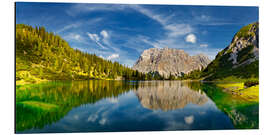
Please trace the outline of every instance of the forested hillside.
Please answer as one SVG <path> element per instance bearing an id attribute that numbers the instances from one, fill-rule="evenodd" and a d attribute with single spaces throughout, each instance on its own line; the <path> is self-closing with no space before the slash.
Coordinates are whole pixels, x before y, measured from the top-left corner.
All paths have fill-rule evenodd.
<path id="1" fill-rule="evenodd" d="M 144 74 L 134 70 L 122 65 L 117 62 L 113 62 L 103 59 L 99 57 L 94 54 L 89 54 L 76 49 L 71 48 L 68 43 L 59 36 L 51 32 L 47 32 L 44 27 L 36 27 L 34 28 L 30 26 L 22 24 L 17 24 L 16 27 L 16 82 L 19 83 L 31 82 L 31 83 L 44 80 L 71 80 L 94 79 L 116 79 L 139 80 L 160 79 L 160 77 L 154 76 L 150 74 Z"/>
<path id="2" fill-rule="evenodd" d="M 260 23 L 256 22 L 243 27 L 236 33 L 232 40 L 232 41 L 229 46 L 217 54 L 216 58 L 211 62 L 203 72 L 202 75 L 206 80 L 222 80 L 227 79 L 231 80 L 236 78 L 241 79 L 259 78 L 259 24 Z"/>

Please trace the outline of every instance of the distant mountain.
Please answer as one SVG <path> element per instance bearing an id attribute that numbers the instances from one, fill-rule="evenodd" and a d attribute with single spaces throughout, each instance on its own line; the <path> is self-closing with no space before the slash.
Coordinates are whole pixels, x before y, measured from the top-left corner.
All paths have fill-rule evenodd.
<path id="1" fill-rule="evenodd" d="M 161 75 L 165 77 L 167 77 L 171 75 L 177 76 L 181 76 L 190 72 L 194 70 L 200 70 L 204 68 L 211 62 L 209 58 L 206 56 L 202 54 L 194 56 L 191 56 L 182 50 L 165 48 L 161 49 L 155 48 L 150 48 L 152 49 L 144 50 L 144 51 L 139 58 L 133 67 L 134 70 L 137 70 L 144 73 L 153 72 L 157 72 Z"/>
<path id="2" fill-rule="evenodd" d="M 224 79 L 224 78 L 233 76 L 239 78 L 258 78 L 259 72 L 259 26 L 258 22 L 256 22 L 243 27 L 236 33 L 231 42 L 230 45 L 223 50 L 217 54 L 216 58 L 211 62 L 203 72 L 203 76 L 205 77 L 205 80 L 209 80 Z"/>

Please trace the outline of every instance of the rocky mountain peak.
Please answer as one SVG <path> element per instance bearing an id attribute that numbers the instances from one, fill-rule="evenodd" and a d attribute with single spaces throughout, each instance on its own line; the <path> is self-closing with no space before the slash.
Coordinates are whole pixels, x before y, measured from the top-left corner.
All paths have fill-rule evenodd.
<path id="1" fill-rule="evenodd" d="M 201 69 L 205 67 L 210 63 L 210 59 L 205 55 L 204 54 L 200 54 L 195 56 L 191 56 L 189 55 L 183 50 L 168 48 L 166 48 L 168 47 L 160 49 L 156 48 L 151 48 L 143 51 L 143 52 L 133 67 L 133 69 L 146 73 L 151 72 L 157 72 L 161 75 L 167 77 L 171 74 L 176 76 L 180 76 L 184 73 L 185 74 L 190 72 L 194 70 Z"/>

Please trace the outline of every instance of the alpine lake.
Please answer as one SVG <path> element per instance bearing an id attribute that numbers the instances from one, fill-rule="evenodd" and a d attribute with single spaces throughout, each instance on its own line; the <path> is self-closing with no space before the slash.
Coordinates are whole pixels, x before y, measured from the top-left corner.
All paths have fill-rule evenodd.
<path id="1" fill-rule="evenodd" d="M 189 81 L 124 81 L 102 80 L 88 80 L 86 81 L 50 81 L 37 84 L 19 85 L 16 86 L 16 133 L 36 133 L 81 132 L 94 132 L 139 131 L 160 131 L 183 130 L 214 130 L 237 129 L 259 129 L 259 106 L 258 102 L 250 102 L 228 93 L 214 84 L 209 82 Z"/>

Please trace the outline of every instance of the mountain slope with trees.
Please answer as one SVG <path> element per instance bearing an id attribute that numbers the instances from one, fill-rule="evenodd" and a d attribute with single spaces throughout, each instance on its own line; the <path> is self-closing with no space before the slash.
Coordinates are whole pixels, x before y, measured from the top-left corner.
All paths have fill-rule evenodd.
<path id="1" fill-rule="evenodd" d="M 259 26 L 258 22 L 256 22 L 243 27 L 236 33 L 229 46 L 217 54 L 216 58 L 212 61 L 202 73 L 201 77 L 205 78 L 205 80 L 222 80 L 230 78 L 230 79 L 235 78 L 242 79 L 257 78 L 258 80 L 259 74 Z"/>
<path id="2" fill-rule="evenodd" d="M 16 27 L 16 83 L 23 83 L 28 82 L 32 83 L 44 80 L 74 80 L 97 79 L 116 79 L 139 80 L 146 80 L 157 79 L 157 77 L 150 74 L 144 74 L 115 62 L 105 60 L 99 57 L 94 54 L 89 54 L 76 49 L 71 48 L 68 43 L 59 36 L 51 32 L 47 32 L 44 27 L 36 27 L 34 28 L 30 26 L 22 24 L 17 24 Z"/>

